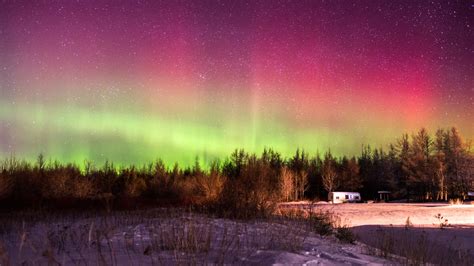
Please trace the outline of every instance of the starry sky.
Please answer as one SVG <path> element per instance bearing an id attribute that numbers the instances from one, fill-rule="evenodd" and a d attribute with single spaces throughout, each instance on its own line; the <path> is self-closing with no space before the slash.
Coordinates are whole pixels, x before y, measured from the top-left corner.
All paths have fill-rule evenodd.
<path id="1" fill-rule="evenodd" d="M 474 5 L 469 1 L 424 1 L 360 0 L 308 1 L 302 0 L 236 1 L 98 1 L 0 1 L 0 155 L 34 159 L 40 152 L 60 161 L 81 163 L 86 158 L 100 163 L 107 159 L 119 163 L 144 163 L 160 157 L 169 163 L 191 164 L 197 156 L 204 162 L 229 155 L 236 147 L 260 153 L 264 147 L 272 147 L 286 156 L 293 154 L 298 147 L 312 153 L 330 148 L 336 154 L 358 155 L 362 144 L 384 147 L 402 134 L 426 127 L 432 132 L 438 128 L 456 126 L 467 139 L 474 138 L 474 35 Z"/>

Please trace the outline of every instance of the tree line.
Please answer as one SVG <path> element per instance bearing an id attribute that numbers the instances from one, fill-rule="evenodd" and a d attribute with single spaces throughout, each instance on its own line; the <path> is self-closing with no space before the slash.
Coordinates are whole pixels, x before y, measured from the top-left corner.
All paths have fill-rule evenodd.
<path id="1" fill-rule="evenodd" d="M 330 191 L 359 191 L 365 201 L 377 198 L 377 190 L 390 191 L 392 198 L 419 201 L 444 201 L 454 198 L 466 198 L 468 191 L 474 190 L 474 159 L 469 142 L 464 141 L 456 128 L 437 130 L 433 136 L 424 128 L 413 134 L 404 134 L 385 149 L 363 146 L 360 156 L 334 156 L 330 151 L 310 155 L 299 148 L 292 157 L 286 158 L 273 149 L 265 149 L 261 155 L 251 154 L 240 149 L 236 150 L 225 160 L 212 162 L 206 170 L 197 161 L 192 167 L 166 166 L 161 160 L 141 166 L 116 167 L 110 161 L 99 167 L 87 160 L 82 168 L 75 164 L 65 164 L 46 160 L 41 154 L 35 164 L 9 157 L 0 164 L 0 201 L 3 206 L 32 206 L 48 204 L 65 205 L 83 204 L 87 202 L 98 202 L 106 207 L 142 204 L 203 205 L 229 212 L 238 210 L 251 213 L 265 212 L 277 202 L 308 199 L 325 200 Z"/>

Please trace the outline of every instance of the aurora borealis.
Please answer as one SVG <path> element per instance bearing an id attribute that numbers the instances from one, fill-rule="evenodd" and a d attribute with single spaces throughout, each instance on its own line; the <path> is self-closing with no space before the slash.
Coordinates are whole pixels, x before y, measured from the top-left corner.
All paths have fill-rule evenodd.
<path id="1" fill-rule="evenodd" d="M 81 163 L 85 159 L 101 162 L 107 159 L 120 163 L 144 163 L 160 157 L 167 162 L 191 163 L 197 155 L 203 161 L 228 156 L 236 147 L 259 153 L 265 147 L 271 147 L 285 155 L 293 154 L 298 146 L 312 153 L 330 148 L 336 154 L 359 154 L 362 145 L 383 146 L 403 134 L 425 126 L 432 132 L 439 127 L 455 126 L 469 139 L 474 138 L 474 40 L 472 31 L 474 6 L 468 1 L 279 1 L 222 1 L 0 1 L 0 155 L 35 158 L 41 151 L 48 157 Z"/>

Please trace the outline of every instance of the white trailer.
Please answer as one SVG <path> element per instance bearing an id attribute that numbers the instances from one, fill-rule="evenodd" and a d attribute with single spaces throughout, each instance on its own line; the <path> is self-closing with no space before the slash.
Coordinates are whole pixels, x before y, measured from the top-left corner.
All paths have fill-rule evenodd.
<path id="1" fill-rule="evenodd" d="M 361 197 L 359 192 L 330 192 L 328 196 L 328 198 L 329 202 L 336 203 L 354 202 L 358 202 L 361 201 Z"/>

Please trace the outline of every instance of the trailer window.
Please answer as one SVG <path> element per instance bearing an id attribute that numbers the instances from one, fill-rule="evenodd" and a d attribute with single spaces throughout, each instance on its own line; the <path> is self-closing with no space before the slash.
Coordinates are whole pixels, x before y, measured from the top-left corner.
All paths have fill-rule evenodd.
<path id="1" fill-rule="evenodd" d="M 339 196 L 336 196 L 336 199 L 339 199 Z"/>
<path id="2" fill-rule="evenodd" d="M 349 195 L 345 195 L 345 199 L 349 199 Z"/>

